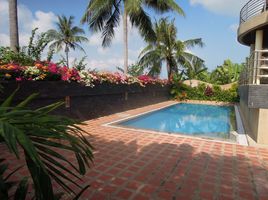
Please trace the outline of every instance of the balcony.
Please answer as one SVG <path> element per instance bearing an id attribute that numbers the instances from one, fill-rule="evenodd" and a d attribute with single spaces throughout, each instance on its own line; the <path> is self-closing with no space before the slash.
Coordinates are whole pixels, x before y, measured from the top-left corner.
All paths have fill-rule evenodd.
<path id="1" fill-rule="evenodd" d="M 240 102 L 243 102 L 243 104 L 247 105 L 248 108 L 258 108 L 268 109 L 268 100 L 267 102 L 268 96 L 268 50 L 257 50 L 253 52 L 247 60 L 246 66 L 240 76 L 239 84 L 239 88 Z"/>
<path id="2" fill-rule="evenodd" d="M 268 0 L 251 0 L 241 9 L 240 16 L 240 25 L 238 31 L 238 41 L 242 44 L 249 46 L 252 44 L 255 39 L 255 33 L 257 29 L 263 28 L 267 26 L 268 24 Z"/>
<path id="3" fill-rule="evenodd" d="M 251 0 L 241 9 L 240 16 L 240 24 L 245 22 L 249 20 L 251 18 L 257 15 L 262 13 L 262 12 L 266 10 L 267 6 L 267 0 Z"/>
<path id="4" fill-rule="evenodd" d="M 252 85 L 268 84 L 268 50 L 255 50 L 246 61 L 246 66 L 243 72 L 241 73 L 239 82 L 241 86 L 242 85 L 249 85 L 254 84 Z"/>

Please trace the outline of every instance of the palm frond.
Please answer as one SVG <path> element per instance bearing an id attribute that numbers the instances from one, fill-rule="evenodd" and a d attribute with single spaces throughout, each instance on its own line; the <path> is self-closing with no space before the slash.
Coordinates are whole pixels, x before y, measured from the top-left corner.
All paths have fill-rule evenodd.
<path id="1" fill-rule="evenodd" d="M 147 41 L 155 41 L 156 37 L 156 35 L 153 29 L 153 26 L 151 20 L 149 16 L 143 9 L 141 5 L 141 0 L 132 0 L 126 2 L 132 2 L 128 4 L 127 4 L 125 9 L 129 16 L 130 22 L 131 22 L 133 26 L 135 26 L 139 29 L 140 33 L 145 39 Z M 135 6 L 132 5 L 134 4 Z"/>
<path id="2" fill-rule="evenodd" d="M 0 106 L 0 138 L 7 146 L 12 153 L 19 157 L 18 145 L 22 148 L 25 156 L 25 159 L 35 187 L 35 194 L 37 199 L 54 199 L 53 186 L 52 188 L 51 178 L 53 179 L 68 192 L 74 192 L 68 185 L 68 182 L 74 184 L 78 187 L 81 187 L 65 174 L 68 174 L 79 179 L 79 174 L 83 175 L 93 158 L 92 147 L 84 136 L 86 134 L 82 129 L 75 125 L 76 121 L 65 117 L 53 116 L 48 114 L 63 103 L 57 103 L 49 106 L 34 110 L 30 110 L 25 107 L 35 95 L 33 95 L 15 107 L 8 107 L 14 96 L 13 93 L 8 100 Z M 77 164 L 72 163 L 59 153 L 60 150 L 66 150 L 73 154 L 77 160 Z M 21 183 L 21 188 L 26 188 L 26 183 L 25 181 Z M 68 165 L 77 172 L 76 173 L 71 171 L 66 165 Z"/>
<path id="3" fill-rule="evenodd" d="M 92 31 L 96 32 L 98 31 L 102 31 L 103 27 L 104 29 L 105 22 L 109 19 L 113 12 L 112 11 L 114 8 L 114 0 L 92 0 L 89 4 L 83 17 L 82 18 L 81 22 L 83 23 L 87 23 Z"/>
<path id="4" fill-rule="evenodd" d="M 187 49 L 195 47 L 195 46 L 204 47 L 204 44 L 201 38 L 196 38 L 198 39 L 192 39 L 184 41 L 183 43 Z"/>
<path id="5" fill-rule="evenodd" d="M 148 7 L 152 8 L 158 12 L 162 13 L 170 11 L 174 11 L 183 16 L 185 16 L 185 14 L 182 8 L 173 0 L 145 0 L 144 2 Z"/>
<path id="6" fill-rule="evenodd" d="M 103 29 L 102 36 L 103 40 L 102 45 L 104 47 L 106 47 L 110 45 L 112 40 L 114 37 L 114 28 L 118 26 L 119 24 L 120 17 L 120 13 L 119 6 L 120 2 L 116 3 L 118 4 L 114 4 L 114 8 L 112 13 L 108 20 L 107 21 Z"/>

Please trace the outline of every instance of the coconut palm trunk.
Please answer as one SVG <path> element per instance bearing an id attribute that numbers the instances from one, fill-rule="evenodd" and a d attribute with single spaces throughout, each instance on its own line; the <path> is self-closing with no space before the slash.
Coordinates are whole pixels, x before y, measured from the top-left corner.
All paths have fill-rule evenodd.
<path id="1" fill-rule="evenodd" d="M 9 17 L 10 39 L 10 46 L 13 51 L 18 52 L 19 46 L 19 42 L 18 25 L 17 7 L 17 0 L 9 0 Z"/>
<path id="2" fill-rule="evenodd" d="M 127 15 L 128 17 L 127 13 L 126 9 L 125 9 L 123 17 L 123 31 L 124 39 L 123 37 L 124 43 L 124 73 L 127 74 L 128 72 L 128 30 Z"/>
<path id="3" fill-rule="evenodd" d="M 171 67 L 169 62 L 167 61 L 169 60 L 166 60 L 166 64 L 167 70 L 168 79 L 171 80 Z"/>
<path id="4" fill-rule="evenodd" d="M 68 52 L 69 54 L 69 49 L 67 45 L 66 45 L 65 50 L 66 58 L 66 62 L 68 68 L 69 66 L 69 57 Z"/>

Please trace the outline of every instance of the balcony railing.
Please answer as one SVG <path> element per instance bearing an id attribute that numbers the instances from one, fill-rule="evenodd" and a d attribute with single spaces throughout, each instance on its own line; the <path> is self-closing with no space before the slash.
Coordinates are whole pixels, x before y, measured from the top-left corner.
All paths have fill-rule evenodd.
<path id="1" fill-rule="evenodd" d="M 240 24 L 261 13 L 266 10 L 268 5 L 267 0 L 250 0 L 242 9 L 240 13 Z"/>
<path id="2" fill-rule="evenodd" d="M 241 72 L 239 83 L 240 85 L 257 84 L 255 85 L 264 84 L 268 84 L 268 50 L 257 50 L 253 52 L 252 53 L 249 58 L 247 58 L 246 66 L 242 73 Z"/>

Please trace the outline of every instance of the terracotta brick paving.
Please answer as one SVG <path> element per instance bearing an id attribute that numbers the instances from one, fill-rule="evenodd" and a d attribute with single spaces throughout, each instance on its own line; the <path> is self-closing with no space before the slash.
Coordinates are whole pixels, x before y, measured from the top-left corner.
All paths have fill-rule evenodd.
<path id="1" fill-rule="evenodd" d="M 170 104 L 173 102 L 166 102 L 158 104 L 128 111 L 123 114 L 117 114 L 87 121 L 84 129 L 88 131 L 91 135 L 89 138 L 95 148 L 95 164 L 81 180 L 72 179 L 78 182 L 83 186 L 89 184 L 92 186 L 84 193 L 82 199 L 109 200 L 121 200 L 125 199 L 136 200 L 156 199 L 157 200 L 185 200 L 190 199 L 197 200 L 202 199 L 207 200 L 212 199 L 223 200 L 228 199 L 251 200 L 268 200 L 268 149 L 242 146 L 222 142 L 203 140 L 202 139 L 162 134 L 146 133 L 130 130 L 126 130 L 102 126 L 104 124 L 122 118 L 128 114 L 133 115 Z M 8 162 L 14 165 L 15 160 L 5 150 L 4 157 L 10 158 Z M 67 152 L 61 152 L 71 160 L 75 158 L 71 155 Z M 18 178 L 28 173 L 26 169 L 16 176 Z M 55 184 L 55 189 L 59 188 Z"/>

